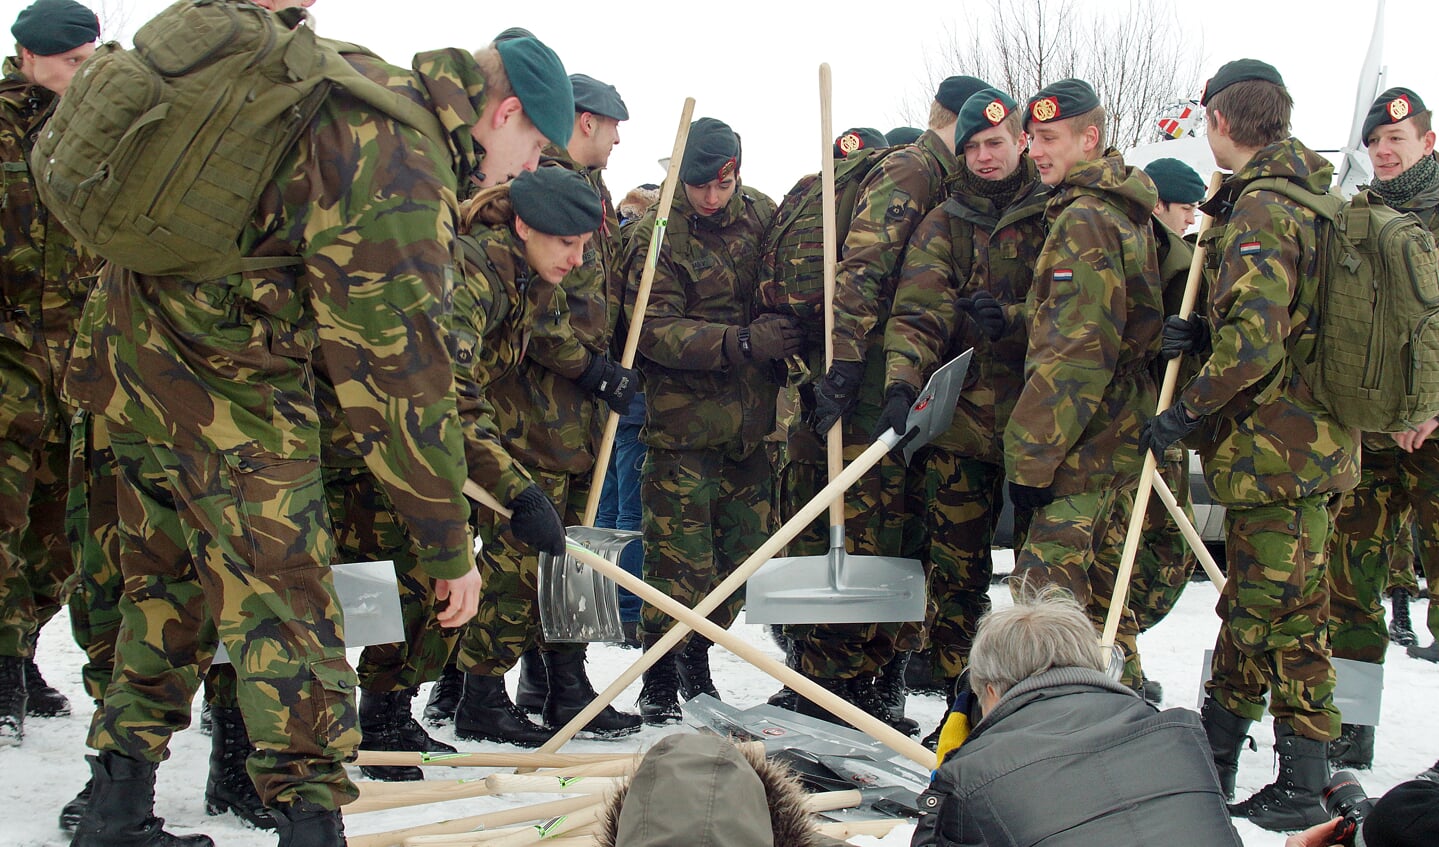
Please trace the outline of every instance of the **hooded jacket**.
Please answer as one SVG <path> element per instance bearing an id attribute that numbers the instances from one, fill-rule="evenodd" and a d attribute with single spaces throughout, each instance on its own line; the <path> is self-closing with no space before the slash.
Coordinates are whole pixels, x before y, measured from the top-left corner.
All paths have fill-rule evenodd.
<path id="1" fill-rule="evenodd" d="M 1165 845 L 1169 847 L 1213 847 L 1242 844 L 1231 823 L 1198 714 L 1181 708 L 1159 712 L 1132 691 L 1091 669 L 1068 667 L 1048 670 L 1017 683 L 976 726 L 964 743 L 944 760 L 918 805 L 924 810 L 910 847 L 1093 847 L 1097 845 Z"/>
<path id="2" fill-rule="evenodd" d="M 1046 211 L 1050 230 L 1037 264 L 1026 304 L 1029 336 L 1022 389 L 1003 434 L 1007 479 L 1030 487 L 1049 487 L 1056 498 L 1121 485 L 1135 478 L 1143 465 L 1138 446 L 1140 426 L 1154 411 L 1158 395 L 1152 365 L 1157 356 L 1164 315 L 1156 247 L 1150 220 L 1158 192 L 1144 171 L 1126 165 L 1119 153 L 1111 149 L 1103 157 L 1073 166 L 1052 195 Z"/>

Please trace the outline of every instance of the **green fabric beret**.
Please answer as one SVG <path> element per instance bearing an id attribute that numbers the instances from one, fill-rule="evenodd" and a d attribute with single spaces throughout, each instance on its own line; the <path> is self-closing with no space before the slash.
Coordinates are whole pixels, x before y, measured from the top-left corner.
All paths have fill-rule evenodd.
<path id="1" fill-rule="evenodd" d="M 1075 117 L 1090 111 L 1101 104 L 1096 93 L 1090 83 L 1074 78 L 1066 78 L 1058 81 L 1040 90 L 1027 103 L 1025 123 L 1026 127 L 1032 122 L 1046 123 Z"/>
<path id="2" fill-rule="evenodd" d="M 963 147 L 977 133 L 997 126 L 1018 108 L 1017 103 L 1008 95 L 996 89 L 986 88 L 977 92 L 968 99 L 958 113 L 958 120 L 955 132 L 956 149 L 962 151 Z"/>
<path id="3" fill-rule="evenodd" d="M 900 146 L 915 143 L 923 134 L 923 130 L 912 127 L 897 127 L 884 134 L 885 138 L 889 146 Z"/>
<path id="4" fill-rule="evenodd" d="M 532 32 L 522 27 L 511 27 L 504 30 L 494 37 L 493 42 L 497 44 L 503 41 L 520 38 L 537 38 Z"/>
<path id="5" fill-rule="evenodd" d="M 1206 185 L 1198 173 L 1191 167 L 1179 159 L 1171 158 L 1162 158 L 1153 161 L 1143 168 L 1157 187 L 1160 200 L 1169 203 L 1198 203 L 1204 199 L 1206 191 Z"/>
<path id="6" fill-rule="evenodd" d="M 1426 107 L 1422 99 L 1411 88 L 1395 87 L 1385 91 L 1378 97 L 1369 110 L 1363 123 L 1362 142 L 1367 147 L 1370 134 L 1379 126 L 1399 123 L 1418 113 L 1426 111 Z"/>
<path id="7" fill-rule="evenodd" d="M 560 236 L 582 235 L 599 229 L 603 215 L 602 201 L 592 186 L 578 173 L 559 166 L 544 166 L 532 172 L 523 172 L 509 183 L 511 201 L 516 215 L 528 225 L 543 233 Z"/>
<path id="8" fill-rule="evenodd" d="M 882 149 L 889 146 L 885 136 L 876 129 L 868 127 L 857 127 L 848 129 L 837 138 L 834 145 L 834 154 L 836 158 L 842 158 L 852 153 L 864 150 Z"/>
<path id="9" fill-rule="evenodd" d="M 1207 105 L 1210 99 L 1224 89 L 1238 82 L 1253 80 L 1260 80 L 1283 86 L 1284 82 L 1277 69 L 1271 65 L 1262 61 L 1253 59 L 1238 59 L 1224 64 L 1206 84 L 1201 97 L 1201 105 Z"/>
<path id="10" fill-rule="evenodd" d="M 629 114 L 627 108 L 615 87 L 583 74 L 571 74 L 569 78 L 572 86 L 576 112 L 587 112 L 621 121 L 629 120 Z"/>
<path id="11" fill-rule="evenodd" d="M 950 111 L 957 113 L 971 96 L 978 91 L 990 87 L 986 82 L 975 77 L 964 75 L 947 77 L 939 86 L 934 99 Z"/>
<path id="12" fill-rule="evenodd" d="M 12 27 L 12 34 L 19 44 L 38 55 L 49 56 L 66 52 L 97 40 L 100 34 L 100 25 L 95 13 L 74 0 L 37 0 L 33 4 L 21 11 Z"/>
<path id="13" fill-rule="evenodd" d="M 560 148 L 567 145 L 573 130 L 574 114 L 574 103 L 572 86 L 560 59 L 551 49 L 533 37 L 517 37 L 496 41 L 495 46 L 500 56 L 512 89 L 523 105 L 525 113 L 550 142 Z"/>
<path id="14" fill-rule="evenodd" d="M 727 124 L 712 118 L 699 118 L 691 124 L 679 175 L 682 182 L 694 186 L 700 186 L 714 180 L 727 178 L 738 170 L 741 148 L 739 138 Z"/>

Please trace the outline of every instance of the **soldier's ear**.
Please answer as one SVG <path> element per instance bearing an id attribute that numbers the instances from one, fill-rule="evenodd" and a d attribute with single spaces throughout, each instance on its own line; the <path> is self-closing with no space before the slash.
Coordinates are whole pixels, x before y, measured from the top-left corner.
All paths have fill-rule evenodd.
<path id="1" fill-rule="evenodd" d="M 1435 131 L 1431 130 L 1424 134 L 1422 139 L 1423 145 L 1423 151 L 1426 156 L 1434 152 L 1436 143 L 1436 135 Z"/>
<path id="2" fill-rule="evenodd" d="M 523 113 L 523 104 L 517 96 L 511 95 L 501 100 L 497 105 L 491 117 L 491 126 L 498 130 L 507 124 L 510 120 Z"/>

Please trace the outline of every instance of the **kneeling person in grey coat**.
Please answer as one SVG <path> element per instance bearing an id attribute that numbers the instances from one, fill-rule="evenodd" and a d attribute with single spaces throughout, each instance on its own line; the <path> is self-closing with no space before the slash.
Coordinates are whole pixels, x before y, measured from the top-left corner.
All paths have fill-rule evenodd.
<path id="1" fill-rule="evenodd" d="M 984 714 L 961 745 L 944 758 L 919 806 L 927 811 L 918 824 L 911 847 L 957 847 L 963 845 L 1010 847 L 1116 844 L 1164 844 L 1170 847 L 1209 847 L 1242 844 L 1229 819 L 1198 714 L 1181 708 L 1160 712 L 1106 674 L 1096 631 L 1084 612 L 1065 590 L 1052 586 L 1037 592 L 1024 590 L 1013 607 L 994 610 L 981 620 L 971 653 L 968 680 Z"/>

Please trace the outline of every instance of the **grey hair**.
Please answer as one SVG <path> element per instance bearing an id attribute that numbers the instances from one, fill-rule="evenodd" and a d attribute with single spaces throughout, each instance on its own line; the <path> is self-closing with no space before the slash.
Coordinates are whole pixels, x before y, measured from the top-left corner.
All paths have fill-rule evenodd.
<path id="1" fill-rule="evenodd" d="M 1108 665 L 1098 648 L 1099 633 L 1069 590 L 1053 584 L 1036 586 L 1026 581 L 1013 586 L 1014 606 L 990 611 L 980 620 L 970 655 L 969 668 L 972 690 L 979 694 L 987 684 L 1001 695 L 1026 678 L 1056 667 L 1078 667 L 1104 672 Z"/>

